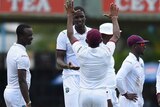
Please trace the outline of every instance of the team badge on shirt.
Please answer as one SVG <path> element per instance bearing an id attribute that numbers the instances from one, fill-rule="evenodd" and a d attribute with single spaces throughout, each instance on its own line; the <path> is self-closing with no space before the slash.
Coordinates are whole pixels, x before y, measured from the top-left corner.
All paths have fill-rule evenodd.
<path id="1" fill-rule="evenodd" d="M 68 93 L 69 92 L 69 88 L 67 88 L 69 87 L 65 88 L 65 92 Z"/>

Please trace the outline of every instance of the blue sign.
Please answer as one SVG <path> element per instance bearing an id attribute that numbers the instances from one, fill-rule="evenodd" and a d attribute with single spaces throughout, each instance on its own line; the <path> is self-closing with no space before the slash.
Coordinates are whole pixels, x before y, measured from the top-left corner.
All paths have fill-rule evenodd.
<path id="1" fill-rule="evenodd" d="M 150 63 L 145 63 L 145 69 L 144 67 L 145 71 L 145 82 L 155 82 L 156 80 L 156 76 L 159 63 L 157 62 L 148 62 Z"/>

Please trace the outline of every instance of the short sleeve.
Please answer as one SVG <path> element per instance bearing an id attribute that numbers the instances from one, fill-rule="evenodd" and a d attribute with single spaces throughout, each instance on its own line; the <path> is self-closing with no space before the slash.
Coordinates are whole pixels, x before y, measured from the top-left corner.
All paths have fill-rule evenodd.
<path id="1" fill-rule="evenodd" d="M 111 54 L 112 56 L 115 50 L 115 43 L 111 41 L 109 41 L 106 45 L 109 50 L 109 51 Z"/>
<path id="2" fill-rule="evenodd" d="M 26 55 L 21 55 L 17 60 L 17 65 L 18 69 L 24 69 L 29 70 L 30 66 L 30 64 L 29 57 Z"/>
<path id="3" fill-rule="evenodd" d="M 83 46 L 82 45 L 79 41 L 78 41 L 74 42 L 74 44 L 72 46 L 74 53 L 79 54 Z"/>
<path id="4" fill-rule="evenodd" d="M 66 50 L 66 40 L 67 40 L 66 36 L 66 32 L 65 31 L 61 31 L 63 32 L 60 32 L 57 38 L 56 50 L 57 49 L 62 50 Z"/>

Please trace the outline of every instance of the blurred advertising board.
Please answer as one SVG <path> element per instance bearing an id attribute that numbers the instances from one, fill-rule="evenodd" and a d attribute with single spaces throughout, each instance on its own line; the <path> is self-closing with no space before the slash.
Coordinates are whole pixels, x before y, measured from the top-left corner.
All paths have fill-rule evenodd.
<path id="1" fill-rule="evenodd" d="M 74 5 L 77 6 L 77 5 L 82 6 L 85 10 L 88 17 L 93 18 L 103 18 L 103 14 L 109 12 L 109 9 L 110 3 L 115 2 L 119 8 L 119 15 L 121 19 L 131 19 L 135 20 L 139 19 L 144 20 L 150 19 L 148 20 L 160 20 L 160 0 L 74 0 Z M 40 16 L 44 16 L 42 17 L 49 16 L 54 17 L 58 16 L 62 18 L 64 18 L 66 13 L 65 14 L 65 10 L 64 5 L 66 0 L 0 0 L 0 14 L 1 16 L 12 15 L 19 15 Z"/>
<path id="2" fill-rule="evenodd" d="M 59 15 L 64 14 L 65 10 L 64 9 L 64 1 L 66 0 L 0 0 L 0 14 L 44 14 L 53 15 L 57 14 Z"/>
<path id="3" fill-rule="evenodd" d="M 109 11 L 109 5 L 106 5 L 111 3 L 114 2 L 115 2 L 119 8 L 120 14 L 120 19 L 125 20 L 134 20 L 151 21 L 159 21 L 160 19 L 160 0 L 102 0 L 102 7 L 103 13 L 105 13 Z"/>
<path id="4" fill-rule="evenodd" d="M 159 63 L 155 62 L 148 62 L 146 63 L 145 64 L 145 68 L 144 66 L 145 72 L 145 82 L 150 83 L 152 83 L 156 81 L 156 77 L 158 69 Z"/>
<path id="5" fill-rule="evenodd" d="M 109 5 L 106 5 L 111 3 L 114 2 L 115 2 L 119 8 L 120 12 L 123 13 L 134 14 L 132 13 L 141 14 L 149 14 L 147 13 L 155 14 L 153 13 L 157 14 L 156 13 L 158 14 L 160 11 L 160 0 L 103 0 L 102 3 L 103 1 L 102 5 L 103 3 L 103 11 L 106 12 L 104 11 L 109 11 Z"/>

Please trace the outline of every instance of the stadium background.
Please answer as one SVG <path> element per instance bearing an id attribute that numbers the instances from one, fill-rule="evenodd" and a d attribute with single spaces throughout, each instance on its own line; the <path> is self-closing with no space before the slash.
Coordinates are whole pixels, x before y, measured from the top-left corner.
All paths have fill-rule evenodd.
<path id="1" fill-rule="evenodd" d="M 60 31 L 66 28 L 66 16 L 64 6 L 65 0 L 0 0 L 0 107 L 6 107 L 4 101 L 3 96 L 3 92 L 6 85 L 6 69 L 5 60 L 6 54 L 10 46 L 15 42 L 16 38 L 15 30 L 16 26 L 20 23 L 29 23 L 33 27 L 34 33 L 34 38 L 32 46 L 27 47 L 32 63 L 31 71 L 32 75 L 32 85 L 30 90 L 33 107 L 64 107 L 63 95 L 61 75 L 61 71 L 58 71 L 55 67 L 55 60 L 56 38 Z M 119 22 L 122 32 L 121 34 L 122 36 L 118 43 L 116 51 L 114 55 L 115 59 L 115 63 L 116 72 L 120 67 L 122 62 L 127 55 L 129 50 L 126 44 L 126 40 L 129 35 L 134 34 L 140 35 L 146 39 L 150 40 L 150 42 L 143 58 L 145 62 L 145 70 L 146 78 L 143 92 L 145 103 L 144 107 L 157 107 L 156 94 L 155 88 L 157 67 L 160 53 L 160 23 L 159 25 L 160 17 L 160 0 L 74 0 L 74 6 L 79 5 L 83 7 L 86 11 L 87 18 L 86 25 L 97 29 L 99 25 L 105 22 L 110 22 L 110 20 L 104 17 L 103 18 L 103 14 L 108 12 L 109 4 L 114 1 L 118 5 L 120 9 Z"/>

